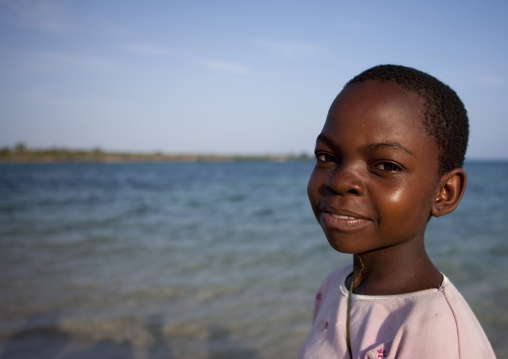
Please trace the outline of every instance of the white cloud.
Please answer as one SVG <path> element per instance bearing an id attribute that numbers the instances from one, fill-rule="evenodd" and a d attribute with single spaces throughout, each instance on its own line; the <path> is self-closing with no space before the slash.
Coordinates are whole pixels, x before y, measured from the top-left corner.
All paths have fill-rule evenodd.
<path id="1" fill-rule="evenodd" d="M 146 44 L 130 44 L 124 47 L 129 52 L 141 55 L 161 57 L 176 57 L 187 61 L 191 61 L 196 64 L 213 70 L 218 71 L 240 74 L 251 72 L 248 67 L 237 63 L 225 60 L 199 57 L 194 56 L 187 52 L 182 50 L 173 49 L 162 46 L 157 46 Z"/>
<path id="2" fill-rule="evenodd" d="M 66 12 L 63 5 L 52 0 L 0 0 L 0 5 L 1 5 L 11 10 L 16 16 L 21 25 L 37 28 L 52 33 L 64 33 L 68 30 L 69 26 L 66 16 Z"/>
<path id="3" fill-rule="evenodd" d="M 5 66 L 9 66 L 11 70 L 16 69 L 23 72 L 27 71 L 32 72 L 60 72 L 70 70 L 83 70 L 91 72 L 102 71 L 112 72 L 117 71 L 118 67 L 107 59 L 99 56 L 95 56 L 88 54 L 78 54 L 65 52 L 51 51 L 13 51 L 7 52 L 8 58 Z"/>
<path id="4" fill-rule="evenodd" d="M 319 53 L 325 51 L 322 47 L 307 43 L 298 41 L 277 41 L 269 40 L 267 41 L 259 41 L 258 44 L 262 47 L 275 51 L 278 55 L 286 57 L 305 56 L 314 56 Z"/>
<path id="5" fill-rule="evenodd" d="M 240 64 L 235 63 L 216 59 L 201 59 L 196 61 L 202 65 L 211 69 L 225 72 L 236 73 L 240 74 L 241 73 L 248 73 L 249 69 L 245 66 Z"/>

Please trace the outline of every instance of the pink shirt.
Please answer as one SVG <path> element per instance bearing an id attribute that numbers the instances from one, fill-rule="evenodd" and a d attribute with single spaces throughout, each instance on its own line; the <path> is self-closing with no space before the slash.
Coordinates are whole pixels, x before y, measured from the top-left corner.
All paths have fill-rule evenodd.
<path id="1" fill-rule="evenodd" d="M 351 343 L 353 358 L 420 358 L 445 359 L 461 358 L 481 359 L 496 358 L 484 332 L 467 303 L 450 281 L 445 276 L 440 289 L 430 289 L 406 294 L 385 296 L 370 296 L 353 294 L 351 308 Z M 336 270 L 329 275 L 322 284 L 316 297 L 313 324 L 308 337 L 299 355 L 300 359 L 350 358 L 347 348 L 346 337 L 346 325 L 348 290 L 344 285 L 346 277 L 352 272 L 352 265 L 347 265 Z"/>

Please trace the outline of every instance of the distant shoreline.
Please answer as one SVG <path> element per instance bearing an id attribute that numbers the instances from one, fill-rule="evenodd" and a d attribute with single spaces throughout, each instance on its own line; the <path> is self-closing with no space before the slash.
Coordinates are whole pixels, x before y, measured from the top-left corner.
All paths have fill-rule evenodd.
<path id="1" fill-rule="evenodd" d="M 113 152 L 104 151 L 98 148 L 91 150 L 72 150 L 64 148 L 36 149 L 30 149 L 26 148 L 22 145 L 18 145 L 14 148 L 0 148 L 0 163 L 105 163 L 164 162 L 223 162 L 246 161 L 271 161 L 276 162 L 308 160 L 312 158 L 306 154 L 295 155 L 293 154 L 281 155 L 228 155 L 206 154 L 167 154 L 159 152 L 149 153 Z"/>
<path id="2" fill-rule="evenodd" d="M 6 147 L 0 149 L 0 164 L 49 163 L 141 163 L 188 162 L 229 162 L 252 161 L 282 162 L 293 161 L 304 161 L 313 159 L 313 156 L 305 153 L 299 154 L 281 154 L 251 155 L 219 154 L 201 154 L 197 153 L 179 154 L 169 154 L 160 152 L 146 153 L 105 151 L 99 148 L 88 150 L 81 150 L 62 148 L 56 148 L 40 149 L 26 148 L 23 144 L 19 144 L 12 148 Z M 490 162 L 507 163 L 508 159 L 500 159 L 475 158 L 471 159 L 466 159 L 466 163 L 471 162 Z"/>

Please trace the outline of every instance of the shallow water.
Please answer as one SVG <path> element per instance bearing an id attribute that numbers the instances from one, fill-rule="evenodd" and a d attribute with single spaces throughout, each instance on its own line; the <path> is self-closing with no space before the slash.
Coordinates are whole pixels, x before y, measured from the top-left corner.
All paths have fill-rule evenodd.
<path id="1" fill-rule="evenodd" d="M 56 164 L 0 165 L 0 358 L 295 358 L 310 328 L 314 294 L 323 278 L 334 268 L 351 260 L 349 256 L 335 253 L 328 245 L 313 216 L 306 195 L 306 185 L 313 162 L 236 162 L 230 163 L 92 164 Z M 508 358 L 508 242 L 508 163 L 479 163 L 466 163 L 469 179 L 466 195 L 458 209 L 449 216 L 431 220 L 427 234 L 427 250 L 437 265 L 461 291 L 479 318 L 499 358 Z"/>

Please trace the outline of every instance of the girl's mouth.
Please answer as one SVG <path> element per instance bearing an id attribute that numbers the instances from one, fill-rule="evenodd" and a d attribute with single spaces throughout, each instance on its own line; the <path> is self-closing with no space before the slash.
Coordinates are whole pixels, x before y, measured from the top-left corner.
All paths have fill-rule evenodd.
<path id="1" fill-rule="evenodd" d="M 320 223 L 325 227 L 332 230 L 336 230 L 346 232 L 359 230 L 369 225 L 371 221 L 360 216 L 354 216 L 342 214 L 338 214 L 331 212 L 327 212 L 323 211 L 320 215 Z"/>

